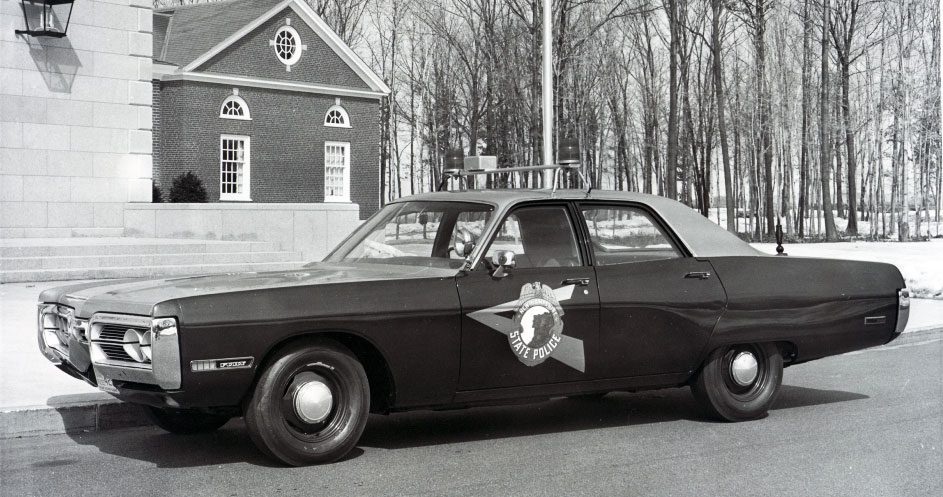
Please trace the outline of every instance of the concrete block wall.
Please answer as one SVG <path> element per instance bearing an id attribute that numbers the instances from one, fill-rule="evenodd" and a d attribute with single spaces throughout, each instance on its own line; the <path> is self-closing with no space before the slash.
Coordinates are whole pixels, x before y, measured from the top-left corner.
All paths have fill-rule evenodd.
<path id="1" fill-rule="evenodd" d="M 0 237 L 30 237 L 92 235 L 119 232 L 124 228 L 124 203 L 151 201 L 152 150 L 151 71 L 152 4 L 150 0 L 83 0 L 75 2 L 67 35 L 63 38 L 41 38 L 15 34 L 14 29 L 26 29 L 20 0 L 0 0 Z"/>
<path id="2" fill-rule="evenodd" d="M 298 203 L 204 203 L 197 204 L 175 203 L 152 204 L 137 203 L 126 205 L 125 218 L 125 235 L 149 238 L 193 238 L 206 240 L 261 241 L 272 243 L 277 250 L 301 253 L 305 261 L 319 261 L 350 234 L 361 223 L 357 204 L 341 203 L 302 204 Z"/>

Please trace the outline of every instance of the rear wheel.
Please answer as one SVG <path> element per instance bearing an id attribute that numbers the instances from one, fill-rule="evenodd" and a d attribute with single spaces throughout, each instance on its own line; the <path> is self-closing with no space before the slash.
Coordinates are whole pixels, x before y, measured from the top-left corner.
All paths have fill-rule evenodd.
<path id="1" fill-rule="evenodd" d="M 758 344 L 744 344 L 721 347 L 712 352 L 703 365 L 691 387 L 695 398 L 714 416 L 727 421 L 742 421 L 764 417 L 777 398 L 782 379 L 783 363 L 781 353 L 774 343 L 760 343 Z"/>
<path id="2" fill-rule="evenodd" d="M 289 465 L 298 466 L 335 461 L 348 453 L 360 438 L 367 421 L 370 397 L 367 376 L 361 364 L 346 348 L 332 341 L 322 341 L 315 343 L 298 344 L 286 350 L 262 373 L 246 409 L 245 420 L 251 438 L 263 452 Z"/>
<path id="3" fill-rule="evenodd" d="M 223 426 L 232 417 L 227 415 L 210 413 L 194 409 L 161 408 L 150 406 L 144 406 L 145 413 L 151 422 L 170 433 L 179 434 L 191 434 L 212 432 Z"/>

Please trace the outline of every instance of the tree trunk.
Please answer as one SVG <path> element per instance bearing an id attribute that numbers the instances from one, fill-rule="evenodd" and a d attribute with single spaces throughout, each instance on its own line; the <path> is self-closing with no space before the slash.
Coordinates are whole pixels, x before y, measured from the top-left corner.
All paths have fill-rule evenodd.
<path id="1" fill-rule="evenodd" d="M 678 78 L 679 28 L 677 0 L 666 0 L 668 4 L 668 17 L 670 30 L 669 77 L 669 101 L 667 159 L 665 174 L 665 184 L 664 195 L 669 198 L 676 199 L 677 195 L 676 190 L 677 186 L 676 175 L 678 164 L 679 122 L 678 93 L 679 89 Z"/>
<path id="2" fill-rule="evenodd" d="M 766 27 L 766 13 L 764 0 L 759 0 L 756 5 L 756 34 L 757 80 L 759 101 L 759 111 L 763 169 L 765 178 L 764 193 L 765 199 L 766 235 L 771 237 L 775 232 L 774 188 L 772 167 L 773 163 L 773 156 L 770 119 L 771 109 L 770 95 L 765 73 L 766 57 L 765 35 Z"/>
<path id="3" fill-rule="evenodd" d="M 846 231 L 846 235 L 851 236 L 857 236 L 858 232 L 857 223 L 856 160 L 854 142 L 854 132 L 851 121 L 850 112 L 849 94 L 850 90 L 850 63 L 846 60 L 842 65 L 841 81 L 842 97 L 842 101 L 841 105 L 845 131 L 847 170 L 848 194 L 848 222 Z"/>
<path id="4" fill-rule="evenodd" d="M 811 48 L 812 22 L 810 12 L 810 0 L 804 0 L 803 11 L 803 44 L 802 67 L 802 108 L 800 175 L 798 205 L 798 238 L 803 238 L 805 234 L 804 222 L 807 215 L 808 189 L 809 139 L 809 123 L 811 83 Z"/>
<path id="5" fill-rule="evenodd" d="M 714 92 L 717 108 L 717 117 L 719 136 L 721 144 L 724 176 L 725 202 L 727 212 L 726 229 L 732 233 L 736 233 L 736 211 L 729 149 L 728 151 L 723 82 L 722 57 L 719 27 L 722 4 L 722 0 L 711 0 L 712 12 L 712 21 L 711 44 L 713 65 L 713 80 Z"/>
<path id="6" fill-rule="evenodd" d="M 822 201 L 826 241 L 838 241 L 838 236 L 833 214 L 830 193 L 830 185 L 829 181 L 830 175 L 829 166 L 831 155 L 830 147 L 831 141 L 828 122 L 828 94 L 829 80 L 827 27 L 829 23 L 830 9 L 830 0 L 823 0 L 823 14 L 824 18 L 821 41 L 821 78 L 820 101 L 820 158 Z"/>

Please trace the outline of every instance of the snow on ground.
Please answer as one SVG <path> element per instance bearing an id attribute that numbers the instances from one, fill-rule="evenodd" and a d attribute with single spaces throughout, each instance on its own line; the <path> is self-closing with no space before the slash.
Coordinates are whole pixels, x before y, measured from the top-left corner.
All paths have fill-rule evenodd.
<path id="1" fill-rule="evenodd" d="M 869 261 L 882 262 L 894 264 L 902 273 L 913 296 L 917 298 L 929 298 L 943 300 L 943 239 L 934 239 L 927 242 L 855 242 L 784 244 L 785 252 L 791 256 L 800 256 Z M 766 253 L 775 254 L 776 245 L 771 243 L 756 243 L 750 245 Z"/>
<path id="2" fill-rule="evenodd" d="M 943 234 L 943 221 L 935 221 L 935 213 L 931 210 L 929 222 L 921 210 L 922 219 L 919 236 L 924 237 L 933 237 Z M 883 223 L 877 218 L 878 222 L 877 229 L 878 233 L 886 233 L 889 239 L 897 240 L 897 232 L 892 226 L 892 220 L 890 214 L 886 214 Z M 714 207 L 709 210 L 709 219 L 723 227 L 726 227 L 726 208 Z M 867 237 L 870 233 L 871 226 L 869 221 L 857 220 L 859 237 Z M 910 210 L 908 217 L 911 237 L 917 237 L 916 220 L 916 211 Z M 836 215 L 834 219 L 838 230 L 843 236 L 848 223 L 848 218 L 841 218 Z M 738 223 L 738 231 L 742 233 L 748 232 L 749 220 L 739 216 Z M 813 219 L 809 226 L 809 232 L 814 236 L 825 229 Z M 782 220 L 783 230 L 787 230 L 786 221 Z M 759 221 L 765 225 L 765 217 Z M 821 216 L 820 212 L 816 211 L 817 215 Z"/>

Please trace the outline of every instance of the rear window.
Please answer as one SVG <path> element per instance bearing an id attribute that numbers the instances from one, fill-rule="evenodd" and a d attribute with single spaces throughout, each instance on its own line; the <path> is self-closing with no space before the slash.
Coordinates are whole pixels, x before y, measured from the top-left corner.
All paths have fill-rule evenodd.
<path id="1" fill-rule="evenodd" d="M 648 213 L 638 208 L 629 206 L 582 206 L 581 210 L 586 223 L 597 265 L 608 265 L 640 262 L 675 258 L 680 257 L 680 253 L 661 228 Z"/>

